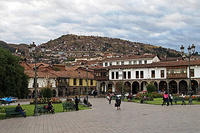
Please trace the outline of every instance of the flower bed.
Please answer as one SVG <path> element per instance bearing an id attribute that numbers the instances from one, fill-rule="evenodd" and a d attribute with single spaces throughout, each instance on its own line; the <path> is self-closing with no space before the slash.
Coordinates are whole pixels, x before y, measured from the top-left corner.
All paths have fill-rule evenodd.
<path id="1" fill-rule="evenodd" d="M 48 102 L 57 103 L 62 103 L 62 101 L 58 98 L 53 97 L 51 98 L 38 98 L 37 101 L 38 99 L 38 104 L 47 104 Z M 34 98 L 30 103 L 30 104 L 34 104 L 35 102 Z"/>

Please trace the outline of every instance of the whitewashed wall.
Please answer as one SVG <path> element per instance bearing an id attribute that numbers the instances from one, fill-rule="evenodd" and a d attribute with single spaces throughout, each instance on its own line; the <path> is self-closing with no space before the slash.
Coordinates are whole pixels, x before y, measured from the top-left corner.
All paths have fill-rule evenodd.
<path id="1" fill-rule="evenodd" d="M 52 87 L 55 88 L 56 86 L 56 79 L 52 78 L 46 79 L 48 78 L 39 78 L 37 79 L 38 87 L 41 88 L 49 86 L 48 85 L 48 80 L 51 85 L 52 83 Z M 33 88 L 34 78 L 30 78 L 29 80 L 28 87 L 29 88 Z"/>
<path id="2" fill-rule="evenodd" d="M 166 68 L 138 68 L 134 69 L 126 69 L 122 70 L 118 69 L 113 69 L 109 70 L 109 80 L 121 80 L 123 75 L 123 72 L 126 71 L 126 76 L 127 78 L 122 80 L 125 80 L 129 80 L 131 79 L 131 80 L 136 79 L 166 79 Z M 154 70 L 155 70 L 155 78 L 152 78 L 151 75 L 151 71 Z M 128 79 L 128 70 L 129 71 L 131 72 L 131 77 L 132 78 Z M 164 70 L 164 77 L 161 78 L 161 70 Z M 136 78 L 136 71 L 139 71 L 139 78 Z M 116 72 L 120 73 L 119 74 L 119 78 L 117 79 L 116 78 Z M 143 71 L 143 78 L 141 78 L 140 71 Z M 112 72 L 114 72 L 114 79 L 112 79 Z"/>

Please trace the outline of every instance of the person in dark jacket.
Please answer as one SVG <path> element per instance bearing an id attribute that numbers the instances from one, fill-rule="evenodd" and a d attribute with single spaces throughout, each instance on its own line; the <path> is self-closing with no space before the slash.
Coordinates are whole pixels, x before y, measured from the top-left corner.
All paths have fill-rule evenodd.
<path id="1" fill-rule="evenodd" d="M 26 113 L 25 112 L 22 108 L 20 104 L 19 103 L 15 109 L 16 112 L 20 112 L 24 118 L 25 116 L 26 118 Z"/>
<path id="2" fill-rule="evenodd" d="M 78 106 L 79 102 L 79 98 L 78 100 L 77 96 L 75 96 L 75 108 L 77 112 L 79 110 Z"/>
<path id="3" fill-rule="evenodd" d="M 50 113 L 54 113 L 54 109 L 52 103 L 50 102 L 48 102 L 48 104 L 47 108 Z"/>
<path id="4" fill-rule="evenodd" d="M 122 99 L 118 96 L 117 95 L 116 100 L 115 107 L 117 107 L 117 110 L 120 110 L 121 100 Z"/>

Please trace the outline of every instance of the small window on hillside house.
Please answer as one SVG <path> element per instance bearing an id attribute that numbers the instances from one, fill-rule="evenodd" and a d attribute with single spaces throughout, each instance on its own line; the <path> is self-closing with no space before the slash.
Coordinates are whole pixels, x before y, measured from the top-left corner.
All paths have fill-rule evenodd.
<path id="1" fill-rule="evenodd" d="M 114 72 L 112 72 L 112 79 L 114 79 Z"/>
<path id="2" fill-rule="evenodd" d="M 93 85 L 93 80 L 91 78 L 90 83 L 90 85 Z"/>
<path id="3" fill-rule="evenodd" d="M 151 73 L 151 77 L 154 78 L 155 78 L 155 70 L 152 70 Z"/>
<path id="4" fill-rule="evenodd" d="M 126 79 L 126 72 L 123 72 L 123 79 Z"/>
<path id="5" fill-rule="evenodd" d="M 136 71 L 136 78 L 139 78 L 139 71 Z"/>
<path id="6" fill-rule="evenodd" d="M 194 69 L 190 69 L 190 76 L 193 77 L 194 77 Z"/>
<path id="7" fill-rule="evenodd" d="M 140 71 L 140 78 L 144 78 L 144 72 L 142 71 Z"/>
<path id="8" fill-rule="evenodd" d="M 128 79 L 131 79 L 131 71 L 128 71 Z"/>
<path id="9" fill-rule="evenodd" d="M 119 79 L 119 72 L 116 72 L 116 79 Z"/>
<path id="10" fill-rule="evenodd" d="M 161 70 L 161 77 L 164 78 L 164 70 Z"/>
<path id="11" fill-rule="evenodd" d="M 73 85 L 76 85 L 76 79 L 73 79 Z"/>
<path id="12" fill-rule="evenodd" d="M 79 79 L 79 85 L 82 85 L 82 79 Z"/>

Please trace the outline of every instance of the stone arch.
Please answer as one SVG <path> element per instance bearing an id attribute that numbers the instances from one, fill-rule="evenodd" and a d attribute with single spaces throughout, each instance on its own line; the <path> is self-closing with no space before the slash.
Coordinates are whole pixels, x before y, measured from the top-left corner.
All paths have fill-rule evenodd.
<path id="1" fill-rule="evenodd" d="M 127 93 L 131 93 L 131 83 L 127 81 L 127 82 L 124 83 L 124 93 L 126 94 Z"/>
<path id="2" fill-rule="evenodd" d="M 123 93 L 122 92 L 122 89 L 124 85 L 123 82 L 116 82 L 115 87 L 116 88 L 115 92 L 119 94 Z"/>
<path id="3" fill-rule="evenodd" d="M 158 83 L 156 82 L 154 82 L 154 85 L 158 91 Z"/>
<path id="4" fill-rule="evenodd" d="M 179 83 L 179 86 L 180 94 L 187 94 L 188 90 L 187 88 L 188 88 L 187 82 L 185 80 L 181 80 Z"/>
<path id="5" fill-rule="evenodd" d="M 100 84 L 100 92 L 101 94 L 105 94 L 107 90 L 106 88 L 106 84 L 107 83 L 103 82 L 101 83 Z"/>
<path id="6" fill-rule="evenodd" d="M 173 80 L 169 82 L 169 93 L 176 94 L 177 92 L 177 82 Z"/>
<path id="7" fill-rule="evenodd" d="M 111 93 L 115 91 L 113 90 L 114 86 L 113 82 L 109 82 L 108 85 L 107 93 Z"/>
<path id="8" fill-rule="evenodd" d="M 158 83 L 155 81 L 151 81 L 150 84 L 153 84 L 156 88 L 158 91 Z"/>
<path id="9" fill-rule="evenodd" d="M 163 92 L 166 91 L 167 91 L 167 82 L 165 81 L 160 81 L 159 84 L 159 91 Z"/>
<path id="10" fill-rule="evenodd" d="M 142 81 L 141 84 L 141 91 L 147 91 L 147 88 L 146 87 L 148 83 L 146 81 Z"/>
<path id="11" fill-rule="evenodd" d="M 53 97 L 56 97 L 57 92 L 56 91 L 54 88 L 52 92 L 53 92 Z"/>
<path id="12" fill-rule="evenodd" d="M 193 94 L 197 94 L 198 90 L 198 82 L 195 80 L 191 80 L 191 86 L 193 93 Z"/>
<path id="13" fill-rule="evenodd" d="M 137 94 L 139 90 L 139 82 L 136 81 L 132 83 L 132 94 Z"/>

